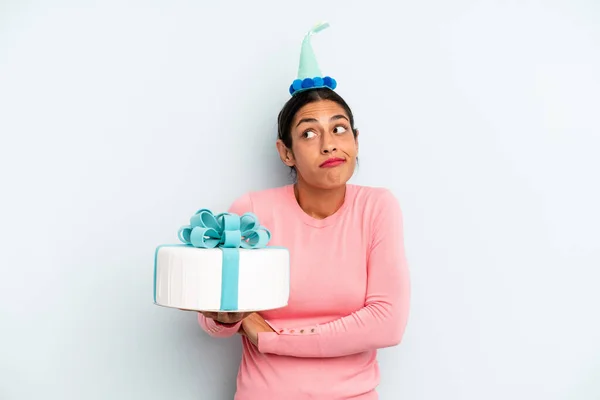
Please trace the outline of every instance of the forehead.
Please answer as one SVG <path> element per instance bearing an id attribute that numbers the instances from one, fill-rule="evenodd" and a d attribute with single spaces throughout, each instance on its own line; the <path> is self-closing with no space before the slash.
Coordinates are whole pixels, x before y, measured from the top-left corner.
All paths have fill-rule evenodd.
<path id="1" fill-rule="evenodd" d="M 333 101 L 329 100 L 319 100 L 321 101 L 312 102 L 305 105 L 299 109 L 294 118 L 294 122 L 307 118 L 322 119 L 328 119 L 332 116 L 337 115 L 341 115 L 348 116 L 343 107 L 337 103 Z"/>

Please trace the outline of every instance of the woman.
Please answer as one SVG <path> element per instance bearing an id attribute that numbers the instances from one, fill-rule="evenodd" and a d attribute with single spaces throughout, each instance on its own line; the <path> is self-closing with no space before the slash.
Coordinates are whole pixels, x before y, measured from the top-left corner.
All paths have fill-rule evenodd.
<path id="1" fill-rule="evenodd" d="M 252 211 L 271 232 L 270 245 L 287 247 L 290 252 L 290 295 L 287 307 L 253 314 L 216 313 L 199 313 L 199 324 L 213 337 L 231 337 L 239 332 L 242 336 L 243 354 L 238 374 L 236 400 L 377 399 L 376 387 L 380 381 L 376 355 L 378 349 L 397 345 L 401 341 L 407 322 L 409 306 L 409 277 L 404 251 L 401 210 L 397 201 L 388 190 L 347 184 L 357 166 L 358 134 L 351 109 L 335 91 L 336 81 L 329 77 L 322 78 L 310 44 L 310 36 L 329 26 L 325 23 L 316 26 L 305 36 L 302 46 L 298 77 L 290 87 L 291 98 L 279 113 L 277 147 L 282 162 L 293 169 L 297 178 L 295 184 L 246 194 L 233 203 L 229 211 L 238 215 Z"/>
<path id="2" fill-rule="evenodd" d="M 291 276 L 289 305 L 284 308 L 252 315 L 203 313 L 199 315 L 199 324 L 213 337 L 228 337 L 242 332 L 243 354 L 238 376 L 236 399 L 244 400 L 265 399 L 377 399 L 375 389 L 379 382 L 379 372 L 376 357 L 376 349 L 397 345 L 401 340 L 407 321 L 409 305 L 409 277 L 404 253 L 401 212 L 397 201 L 388 190 L 347 184 L 355 169 L 358 150 L 358 135 L 351 110 L 342 98 L 328 87 L 301 92 L 290 99 L 280 113 L 277 146 L 281 160 L 295 171 L 297 179 L 294 185 L 245 194 L 233 204 L 230 211 L 237 214 L 252 211 L 272 233 L 271 245 L 290 249 Z"/>

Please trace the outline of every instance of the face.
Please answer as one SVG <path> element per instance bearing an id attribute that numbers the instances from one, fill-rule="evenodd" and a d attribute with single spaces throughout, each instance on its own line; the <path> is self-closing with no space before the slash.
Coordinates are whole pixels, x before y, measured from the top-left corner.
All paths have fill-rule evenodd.
<path id="1" fill-rule="evenodd" d="M 358 143 L 353 134 L 348 116 L 342 107 L 334 101 L 324 100 L 307 104 L 299 110 L 293 120 L 291 129 L 292 143 L 292 148 L 288 149 L 280 140 L 277 144 L 281 159 L 286 165 L 295 167 L 298 175 L 298 179 L 311 186 L 324 189 L 331 189 L 345 184 L 352 176 L 355 169 L 358 150 Z"/>

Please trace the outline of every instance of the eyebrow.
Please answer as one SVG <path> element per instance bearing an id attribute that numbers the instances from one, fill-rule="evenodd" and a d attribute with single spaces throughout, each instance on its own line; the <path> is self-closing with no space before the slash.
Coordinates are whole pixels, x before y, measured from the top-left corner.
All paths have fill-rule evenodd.
<path id="1" fill-rule="evenodd" d="M 303 118 L 297 123 L 296 127 L 303 123 L 316 122 L 318 122 L 318 120 L 314 118 Z M 330 121 L 335 121 L 340 119 L 344 119 L 348 121 L 348 119 L 346 116 L 339 114 L 340 115 L 335 115 L 330 118 Z"/>

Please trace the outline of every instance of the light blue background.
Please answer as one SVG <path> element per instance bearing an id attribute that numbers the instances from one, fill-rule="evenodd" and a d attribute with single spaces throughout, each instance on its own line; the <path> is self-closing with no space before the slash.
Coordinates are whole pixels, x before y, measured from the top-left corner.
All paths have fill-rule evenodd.
<path id="1" fill-rule="evenodd" d="M 382 383 L 379 390 L 383 400 L 599 399 L 600 395 L 600 290 L 600 202 L 599 173 L 600 9 L 596 1 L 353 1 L 255 2 L 145 1 L 1 1 L 0 5 L 0 244 L 0 399 L 91 400 L 232 399 L 240 349 L 239 338 L 215 341 L 199 330 L 194 315 L 152 305 L 152 270 L 155 245 L 177 242 L 177 231 L 199 207 L 222 212 L 241 193 L 288 183 L 288 171 L 280 164 L 274 146 L 276 117 L 295 75 L 302 36 L 319 19 L 329 20 L 332 26 L 313 41 L 323 70 L 338 79 L 338 91 L 352 104 L 360 131 L 360 167 L 354 183 L 387 186 L 399 197 L 405 216 L 406 246 L 411 266 L 413 292 L 411 318 L 402 346 L 380 352 Z"/>

